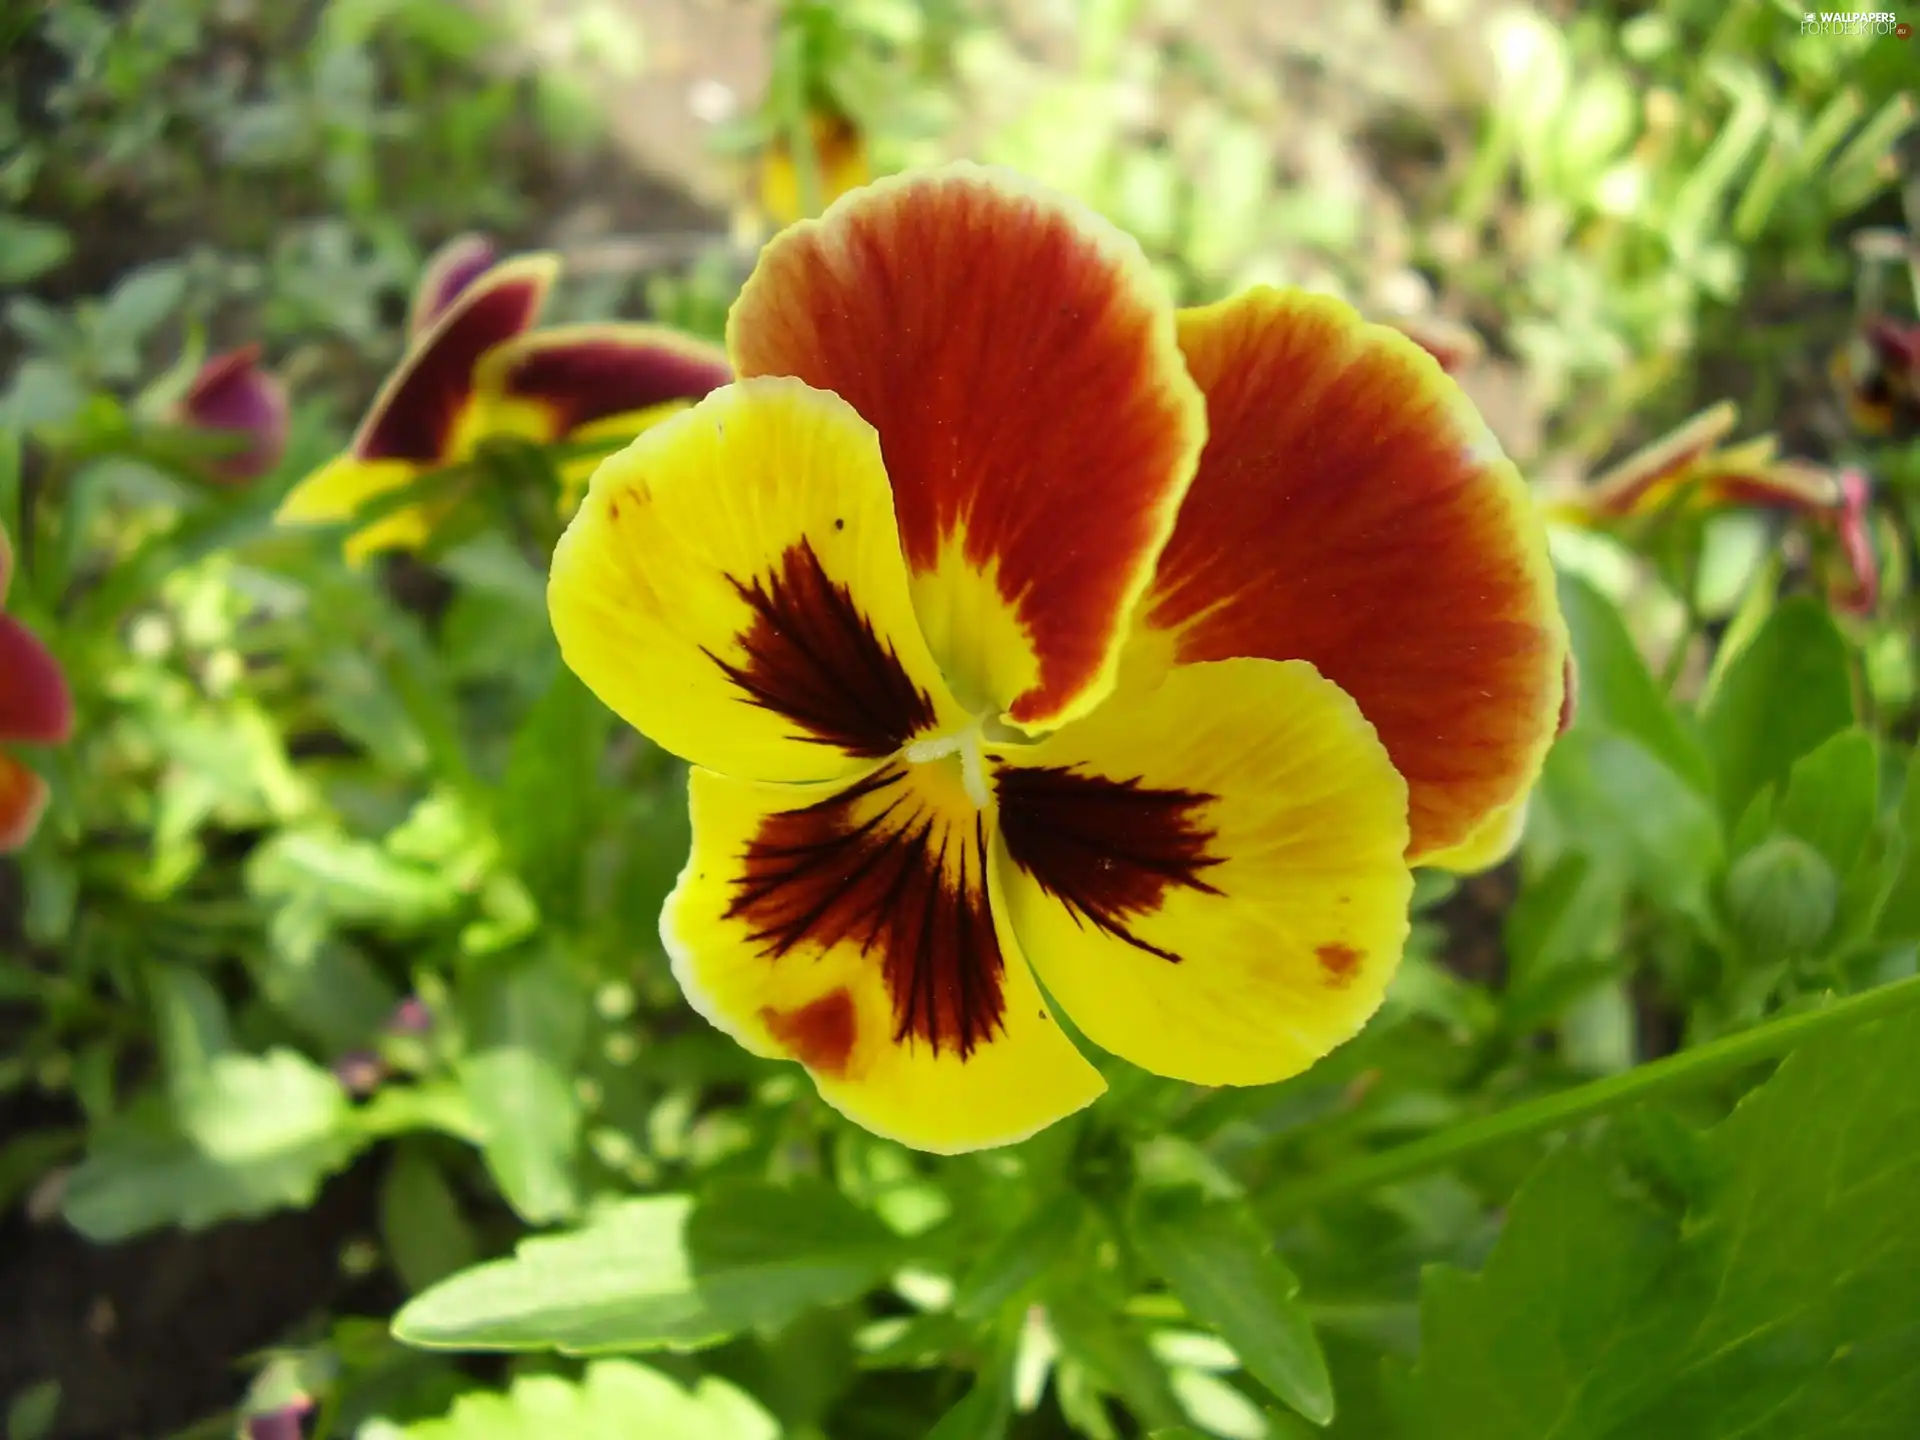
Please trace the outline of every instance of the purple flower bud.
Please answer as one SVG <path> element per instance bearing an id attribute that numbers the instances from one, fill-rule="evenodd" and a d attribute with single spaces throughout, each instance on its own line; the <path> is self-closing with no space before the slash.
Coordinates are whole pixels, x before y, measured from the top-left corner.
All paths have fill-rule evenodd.
<path id="1" fill-rule="evenodd" d="M 418 996 L 410 996 L 400 1002 L 389 1019 L 388 1027 L 391 1032 L 398 1034 L 423 1034 L 432 1028 L 433 1016 L 428 1006 Z"/>
<path id="2" fill-rule="evenodd" d="M 302 1396 L 272 1412 L 249 1417 L 246 1423 L 246 1440 L 304 1440 L 304 1418 L 314 1410 L 313 1400 Z"/>
<path id="3" fill-rule="evenodd" d="M 212 478 L 226 484 L 245 484 L 271 472 L 279 463 L 288 442 L 289 401 L 284 387 L 277 377 L 258 368 L 261 346 L 253 344 L 218 355 L 201 366 L 179 406 L 176 417 L 179 422 L 209 432 L 244 436 L 248 443 L 236 453 L 219 456 L 208 463 Z"/>

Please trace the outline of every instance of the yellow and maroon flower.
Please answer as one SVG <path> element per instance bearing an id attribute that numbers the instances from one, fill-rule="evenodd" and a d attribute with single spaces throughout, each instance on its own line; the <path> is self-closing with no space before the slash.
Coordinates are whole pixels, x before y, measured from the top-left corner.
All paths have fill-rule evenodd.
<path id="1" fill-rule="evenodd" d="M 0 611 L 0 746 L 61 743 L 70 736 L 73 716 L 72 701 L 58 663 L 22 624 Z M 0 748 L 0 854 L 17 850 L 31 837 L 44 810 L 49 792 L 38 774 L 7 751 Z M 12 556 L 6 532 L 0 528 L 0 601 L 4 601 L 11 574 Z"/>
<path id="2" fill-rule="evenodd" d="M 1593 480 L 1560 497 L 1548 499 L 1545 507 L 1552 519 L 1585 527 L 1635 520 L 1677 510 L 1696 511 L 1738 506 L 1805 512 L 1827 511 L 1841 504 L 1838 482 L 1829 472 L 1813 464 L 1779 457 L 1773 436 L 1763 436 L 1731 446 L 1722 444 L 1738 423 L 1737 407 L 1724 401 L 1696 415 L 1669 434 L 1645 446 Z"/>
<path id="3" fill-rule="evenodd" d="M 1091 1042 L 1158 1073 L 1206 1084 L 1261 1084 L 1297 1073 L 1356 1032 L 1379 1004 L 1406 937 L 1410 866 L 1469 840 L 1532 786 L 1561 712 L 1566 643 L 1540 526 L 1525 490 L 1455 386 L 1414 343 L 1328 299 L 1264 290 L 1176 316 L 1135 243 L 1082 207 L 1003 172 L 962 165 L 876 183 L 767 247 L 729 318 L 729 354 L 741 378 L 604 462 L 554 556 L 549 605 L 564 659 L 611 708 L 691 765 L 692 854 L 662 917 L 662 937 L 693 1005 L 752 1051 L 802 1062 L 828 1101 L 866 1127 L 927 1150 L 954 1151 L 1013 1141 L 1091 1102 L 1104 1085 L 1054 1017 L 1057 1003 Z"/>
<path id="4" fill-rule="evenodd" d="M 468 460 L 490 439 L 509 437 L 539 443 L 632 435 L 724 383 L 731 375 L 719 350 L 661 327 L 637 324 L 600 324 L 531 329 L 559 267 L 556 257 L 535 254 L 492 265 L 484 240 L 455 241 L 434 261 L 415 301 L 411 346 L 376 398 L 347 451 L 299 482 L 283 501 L 278 518 L 286 524 L 348 521 L 361 507 L 432 472 Z M 348 560 L 358 563 L 375 551 L 420 547 L 458 497 L 439 497 L 430 503 L 411 504 L 363 526 L 346 542 Z M 583 484 L 594 462 L 589 458 L 561 468 L 562 484 Z"/>
<path id="5" fill-rule="evenodd" d="M 245 484 L 275 470 L 284 454 L 288 438 L 289 400 L 280 378 L 259 368 L 261 347 L 254 343 L 217 356 L 202 364 L 172 415 L 176 423 L 245 441 L 243 448 L 208 461 L 208 473 L 225 484 Z"/>

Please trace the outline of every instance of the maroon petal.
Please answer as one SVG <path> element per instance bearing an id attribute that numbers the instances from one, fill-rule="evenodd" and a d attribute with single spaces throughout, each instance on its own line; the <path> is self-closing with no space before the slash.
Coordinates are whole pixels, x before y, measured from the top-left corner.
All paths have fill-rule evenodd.
<path id="1" fill-rule="evenodd" d="M 1857 469 L 1846 469 L 1839 476 L 1843 500 L 1834 522 L 1847 574 L 1830 592 L 1830 602 L 1843 612 L 1856 615 L 1871 615 L 1877 609 L 1879 598 L 1879 576 L 1871 529 L 1871 485 L 1865 474 Z"/>
<path id="2" fill-rule="evenodd" d="M 241 451 L 214 459 L 208 467 L 216 479 L 235 484 L 251 481 L 275 470 L 284 453 L 288 437 L 289 403 L 286 390 L 279 378 L 257 367 L 262 347 L 254 343 L 208 360 L 199 370 L 179 407 L 181 421 L 206 431 L 243 436 L 247 443 Z"/>
<path id="3" fill-rule="evenodd" d="M 509 402 L 536 407 L 543 417 L 542 428 L 553 440 L 594 422 L 680 400 L 698 400 L 733 379 L 724 351 L 666 328 L 639 324 L 585 324 L 542 329 L 509 340 L 487 355 L 481 367 L 477 387 L 485 403 Z"/>
<path id="4" fill-rule="evenodd" d="M 35 637 L 13 618 L 0 613 L 0 740 L 56 744 L 69 738 L 73 717 L 71 696 L 57 662 Z"/>
<path id="5" fill-rule="evenodd" d="M 476 366 L 490 350 L 530 327 L 558 271 L 557 258 L 547 255 L 522 256 L 495 266 L 466 287 L 412 347 L 375 400 L 354 441 L 351 454 L 361 461 L 396 460 L 428 465 L 449 461 L 461 420 L 474 399 Z"/>
<path id="6" fill-rule="evenodd" d="M 464 234 L 454 238 L 439 248 L 429 260 L 414 294 L 407 327 L 410 338 L 416 338 L 425 332 L 479 276 L 492 267 L 497 250 L 489 238 L 476 234 Z"/>

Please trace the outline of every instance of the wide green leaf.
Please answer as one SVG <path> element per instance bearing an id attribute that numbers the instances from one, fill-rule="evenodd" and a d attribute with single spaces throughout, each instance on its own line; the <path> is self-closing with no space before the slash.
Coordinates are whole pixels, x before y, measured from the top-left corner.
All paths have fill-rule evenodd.
<path id="1" fill-rule="evenodd" d="M 394 1320 L 397 1337 L 427 1347 L 507 1350 L 554 1349 L 577 1354 L 701 1348 L 757 1327 L 776 1327 L 814 1306 L 848 1302 L 874 1285 L 904 1257 L 900 1241 L 878 1221 L 821 1183 L 809 1182 L 786 1188 L 747 1183 L 721 1187 L 698 1201 L 687 1195 L 652 1196 L 620 1203 L 570 1235 L 526 1240 L 514 1256 L 456 1275 L 413 1300 Z"/>
<path id="2" fill-rule="evenodd" d="M 378 1433 L 392 1440 L 587 1440 L 591 1437 L 628 1437 L 647 1440 L 778 1440 L 779 1426 L 750 1396 L 717 1377 L 703 1375 L 690 1391 L 653 1369 L 629 1360 L 607 1359 L 590 1364 L 578 1384 L 554 1375 L 525 1375 L 503 1393 L 471 1392 L 458 1398 L 445 1416 L 400 1427 L 382 1427 Z"/>
<path id="3" fill-rule="evenodd" d="M 1146 1197 L 1134 1214 L 1133 1235 L 1145 1258 L 1162 1276 L 1193 1318 L 1214 1327 L 1236 1352 L 1247 1371 L 1303 1416 L 1322 1425 L 1331 1421 L 1336 1411 L 1331 1381 L 1310 1320 L 1296 1297 L 1299 1285 L 1251 1216 L 1239 1204 L 1202 1200 L 1196 1191 L 1182 1191 Z"/>
<path id="4" fill-rule="evenodd" d="M 1871 734 L 1851 727 L 1835 735 L 1792 765 L 1775 821 L 1780 828 L 1817 849 L 1840 876 L 1852 869 L 1873 827 L 1878 807 L 1879 753 Z"/>
<path id="5" fill-rule="evenodd" d="M 1721 815 L 1730 829 L 1760 791 L 1784 781 L 1795 761 L 1853 723 L 1852 679 L 1846 644 L 1825 608 L 1808 598 L 1796 597 L 1781 604 L 1746 648 L 1731 663 L 1710 698 L 1703 718 L 1708 750 L 1715 767 Z"/>
<path id="6" fill-rule="evenodd" d="M 1724 1122 L 1701 1139 L 1686 1169 L 1696 1177 L 1684 1216 L 1652 1203 L 1578 1148 L 1561 1151 L 1523 1187 L 1485 1271 L 1475 1277 L 1444 1268 L 1429 1272 L 1423 1291 L 1421 1360 L 1404 1394 L 1404 1431 L 1408 1436 L 1516 1440 L 1798 1440 L 1811 1436 L 1898 1440 L 1920 1433 L 1920 1229 L 1913 1222 L 1913 1197 L 1920 1192 L 1920 1018 L 1910 1014 L 1820 1039 L 1796 1052 Z"/>
<path id="7" fill-rule="evenodd" d="M 344 1166 L 361 1143 L 344 1093 L 335 1077 L 293 1051 L 277 1050 L 263 1056 L 224 1053 L 210 1059 L 200 1077 L 170 1110 L 157 1096 L 137 1105 L 99 1131 L 85 1161 L 70 1176 L 64 1208 L 67 1221 L 90 1239 L 105 1243 L 171 1223 L 190 1229 L 312 1201 L 323 1178 Z"/>
<path id="8" fill-rule="evenodd" d="M 1703 748 L 1659 688 L 1615 606 L 1599 590 L 1577 575 L 1562 574 L 1559 585 L 1560 602 L 1568 623 L 1578 671 L 1577 724 L 1595 723 L 1635 740 L 1698 791 L 1709 792 L 1713 781 Z"/>
<path id="9" fill-rule="evenodd" d="M 1920 939 L 1920 764 L 1910 760 L 1906 783 L 1898 813 L 1899 857 L 1883 899 L 1875 931 L 1884 940 L 1899 941 Z"/>

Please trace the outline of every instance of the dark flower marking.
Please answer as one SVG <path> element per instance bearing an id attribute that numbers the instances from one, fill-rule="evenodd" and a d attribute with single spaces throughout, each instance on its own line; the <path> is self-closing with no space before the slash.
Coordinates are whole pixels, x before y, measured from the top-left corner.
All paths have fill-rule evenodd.
<path id="1" fill-rule="evenodd" d="M 643 343 L 614 336 L 550 341 L 537 333 L 518 343 L 499 380 L 504 394 L 539 402 L 554 412 L 561 435 L 591 422 L 677 400 L 698 400 L 732 378 L 724 363 L 658 343 Z"/>
<path id="2" fill-rule="evenodd" d="M 477 282 L 462 292 L 432 331 L 404 359 L 392 385 L 365 422 L 353 450 L 361 460 L 394 459 L 426 464 L 444 457 L 462 406 L 471 396 L 475 366 L 486 351 L 528 328 L 543 297 L 544 283 L 532 276 L 511 276 L 505 279 Z"/>
<path id="3" fill-rule="evenodd" d="M 1008 767 L 996 774 L 1001 828 L 1011 859 L 1076 916 L 1114 938 L 1176 964 L 1182 957 L 1134 935 L 1128 922 L 1158 910 L 1168 889 L 1179 886 L 1218 896 L 1221 892 L 1199 877 L 1221 860 L 1207 851 L 1214 834 L 1199 823 L 1197 812 L 1215 798 L 1204 793 L 1146 787 L 1139 779 L 1119 780 L 1082 773 L 1073 767 Z"/>
<path id="4" fill-rule="evenodd" d="M 733 585 L 753 611 L 753 621 L 737 639 L 746 656 L 741 664 L 731 663 L 710 651 L 703 652 L 759 706 L 791 721 L 801 731 L 794 739 L 832 746 L 857 757 L 879 759 L 894 754 L 915 734 L 931 726 L 936 718 L 931 698 L 911 680 L 891 646 L 881 640 L 855 604 L 847 587 L 830 579 L 810 545 L 804 539 L 786 550 L 771 577 Z"/>
<path id="5" fill-rule="evenodd" d="M 763 1006 L 760 1016 L 775 1040 L 808 1068 L 838 1078 L 845 1074 L 857 1037 L 857 1014 L 851 995 L 843 988 L 838 988 L 791 1012 Z"/>
<path id="6" fill-rule="evenodd" d="M 1315 951 L 1316 958 L 1324 971 L 1328 985 L 1335 989 L 1345 989 L 1357 975 L 1362 957 L 1361 953 L 1352 947 L 1341 943 L 1330 943 L 1318 946 Z"/>
<path id="7" fill-rule="evenodd" d="M 1003 960 L 988 903 L 984 817 L 976 816 L 970 829 L 921 808 L 900 766 L 888 766 L 813 806 L 766 816 L 743 857 L 744 871 L 726 916 L 751 925 L 750 940 L 769 958 L 782 958 L 804 943 L 828 948 L 852 943 L 877 960 L 892 1007 L 894 1042 L 922 1041 L 937 1055 L 950 1051 L 963 1059 L 1003 1028 Z"/>

